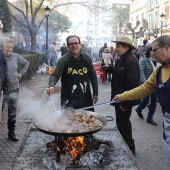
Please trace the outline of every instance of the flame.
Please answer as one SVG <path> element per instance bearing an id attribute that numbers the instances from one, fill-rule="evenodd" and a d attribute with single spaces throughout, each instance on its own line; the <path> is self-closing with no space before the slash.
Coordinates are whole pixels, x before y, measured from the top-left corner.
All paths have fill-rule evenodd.
<path id="1" fill-rule="evenodd" d="M 75 159 L 77 155 L 83 151 L 86 145 L 84 140 L 84 136 L 80 136 L 76 137 L 70 137 L 66 139 L 68 140 L 64 140 L 64 142 L 66 146 L 66 150 L 71 154 L 72 158 L 73 161 L 74 157 Z"/>
<path id="2" fill-rule="evenodd" d="M 56 150 L 60 152 L 60 149 L 58 145 L 56 148 Z"/>

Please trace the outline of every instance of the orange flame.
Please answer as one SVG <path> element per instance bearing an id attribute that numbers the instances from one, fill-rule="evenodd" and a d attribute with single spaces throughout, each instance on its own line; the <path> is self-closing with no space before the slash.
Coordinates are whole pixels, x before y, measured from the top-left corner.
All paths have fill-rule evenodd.
<path id="1" fill-rule="evenodd" d="M 58 145 L 56 148 L 57 151 L 60 151 L 60 149 Z"/>
<path id="2" fill-rule="evenodd" d="M 70 152 L 69 153 L 71 154 L 72 158 L 73 161 L 74 157 L 75 159 L 77 155 L 83 151 L 86 145 L 84 140 L 84 136 L 80 136 L 76 137 L 70 137 L 66 139 L 68 140 L 64 140 L 64 142 L 66 146 L 66 150 Z"/>

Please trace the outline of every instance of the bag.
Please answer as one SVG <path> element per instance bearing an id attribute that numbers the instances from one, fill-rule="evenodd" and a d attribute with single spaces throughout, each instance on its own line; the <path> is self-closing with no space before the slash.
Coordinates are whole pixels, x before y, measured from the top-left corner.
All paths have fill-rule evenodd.
<path id="1" fill-rule="evenodd" d="M 42 66 L 41 71 L 41 73 L 46 74 L 47 72 L 47 68 L 44 66 Z"/>

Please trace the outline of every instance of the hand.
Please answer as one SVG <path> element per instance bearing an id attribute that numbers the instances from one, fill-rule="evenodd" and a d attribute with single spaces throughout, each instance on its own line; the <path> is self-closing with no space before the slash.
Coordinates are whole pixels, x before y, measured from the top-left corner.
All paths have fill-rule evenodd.
<path id="1" fill-rule="evenodd" d="M 128 110 L 120 106 L 121 111 L 124 112 Z"/>
<path id="2" fill-rule="evenodd" d="M 18 79 L 20 80 L 22 76 L 22 74 L 20 73 L 18 73 Z"/>
<path id="3" fill-rule="evenodd" d="M 122 99 L 120 95 L 117 95 L 111 100 L 114 101 L 117 103 L 119 103 L 123 100 Z"/>
<path id="4" fill-rule="evenodd" d="M 54 92 L 54 87 L 50 87 L 48 88 L 47 89 L 47 93 L 48 95 L 52 95 Z"/>
<path id="5" fill-rule="evenodd" d="M 106 69 L 110 66 L 107 64 L 106 64 L 101 67 L 105 69 Z"/>
<path id="6" fill-rule="evenodd" d="M 98 96 L 93 96 L 93 103 L 95 104 L 98 100 Z"/>

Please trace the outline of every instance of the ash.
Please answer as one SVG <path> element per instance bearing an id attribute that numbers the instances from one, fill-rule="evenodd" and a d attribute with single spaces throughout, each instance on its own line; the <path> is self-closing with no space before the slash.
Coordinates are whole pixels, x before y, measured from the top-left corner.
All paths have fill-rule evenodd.
<path id="1" fill-rule="evenodd" d="M 68 170 L 80 169 L 81 170 L 89 170 L 89 166 L 91 170 L 129 170 L 139 170 L 140 168 L 136 160 L 132 154 L 122 138 L 116 128 L 112 129 L 104 129 L 98 132 L 93 135 L 96 139 L 104 141 L 110 141 L 109 145 L 105 144 L 101 144 L 99 148 L 86 153 L 85 155 L 81 157 L 79 164 L 80 168 L 76 167 L 77 168 L 69 168 Z M 65 170 L 66 168 L 64 163 L 65 156 L 61 155 L 60 163 L 56 163 L 56 153 L 52 150 L 46 148 L 46 143 L 50 141 L 54 140 L 54 137 L 42 133 L 36 130 L 30 130 L 27 138 L 24 144 L 17 157 L 12 170 Z"/>

